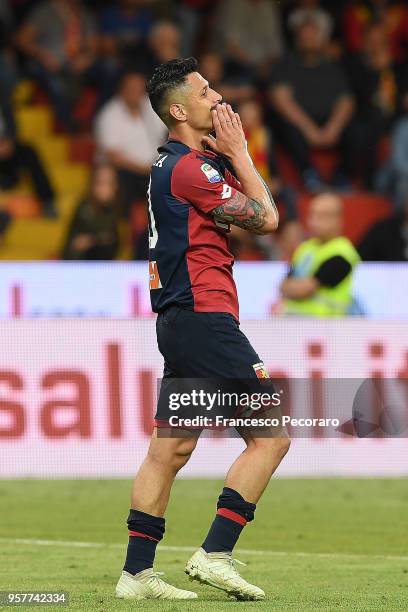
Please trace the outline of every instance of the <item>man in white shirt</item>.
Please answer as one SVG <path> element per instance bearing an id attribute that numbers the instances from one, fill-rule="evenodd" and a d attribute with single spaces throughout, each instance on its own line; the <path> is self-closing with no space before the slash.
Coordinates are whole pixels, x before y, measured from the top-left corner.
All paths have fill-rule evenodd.
<path id="1" fill-rule="evenodd" d="M 166 127 L 153 111 L 146 93 L 146 83 L 145 78 L 142 74 L 135 72 L 128 72 L 122 77 L 118 95 L 103 107 L 96 119 L 96 137 L 99 154 L 106 160 L 113 164 L 118 171 L 125 209 L 127 214 L 133 202 L 145 198 L 148 185 L 148 179 L 152 163 L 157 154 L 157 149 L 165 140 L 167 133 Z"/>

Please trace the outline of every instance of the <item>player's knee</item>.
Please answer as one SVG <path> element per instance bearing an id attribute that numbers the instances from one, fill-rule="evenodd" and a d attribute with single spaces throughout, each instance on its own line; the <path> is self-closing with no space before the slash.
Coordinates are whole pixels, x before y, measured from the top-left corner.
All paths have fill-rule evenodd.
<path id="1" fill-rule="evenodd" d="M 153 461 L 167 467 L 173 472 L 177 473 L 188 461 L 196 445 L 196 440 L 185 439 L 187 440 L 181 440 L 176 444 L 167 446 L 155 445 L 155 447 L 150 449 L 148 454 L 151 461 Z"/>
<path id="2" fill-rule="evenodd" d="M 280 437 L 282 438 L 277 438 L 273 440 L 273 451 L 279 455 L 282 458 L 286 455 L 290 447 L 291 441 L 289 437 Z"/>
<path id="3" fill-rule="evenodd" d="M 291 444 L 291 440 L 288 436 L 284 438 L 279 438 L 278 449 L 279 454 L 283 457 L 282 458 L 286 455 L 289 450 Z"/>
<path id="4" fill-rule="evenodd" d="M 191 452 L 189 453 L 178 453 L 174 454 L 170 461 L 170 464 L 173 469 L 173 471 L 177 473 L 183 466 L 187 463 L 191 456 Z"/>
<path id="5" fill-rule="evenodd" d="M 283 458 L 289 450 L 291 442 L 290 438 L 285 436 L 286 437 L 272 438 L 260 438 L 253 440 L 256 449 L 264 455 L 269 454 L 275 458 L 277 454 L 281 458 Z"/>
<path id="6" fill-rule="evenodd" d="M 187 463 L 191 456 L 193 449 L 186 447 L 178 449 L 168 458 L 168 464 L 171 469 L 176 473 Z"/>
<path id="7" fill-rule="evenodd" d="M 177 448 L 174 459 L 174 463 L 177 470 L 184 466 L 190 458 L 195 448 L 197 443 L 197 439 L 188 438 L 188 439 L 183 440 L 181 444 Z"/>

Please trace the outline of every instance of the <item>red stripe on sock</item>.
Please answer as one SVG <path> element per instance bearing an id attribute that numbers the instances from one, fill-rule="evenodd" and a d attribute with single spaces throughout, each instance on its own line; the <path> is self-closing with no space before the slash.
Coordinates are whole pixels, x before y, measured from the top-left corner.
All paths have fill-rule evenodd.
<path id="1" fill-rule="evenodd" d="M 149 539 L 154 541 L 159 542 L 160 540 L 146 534 L 140 533 L 142 532 L 133 531 L 129 531 L 129 536 L 135 536 Z"/>
<path id="2" fill-rule="evenodd" d="M 219 508 L 216 513 L 236 522 L 244 526 L 246 525 L 247 521 L 246 519 L 237 513 L 226 508 Z"/>

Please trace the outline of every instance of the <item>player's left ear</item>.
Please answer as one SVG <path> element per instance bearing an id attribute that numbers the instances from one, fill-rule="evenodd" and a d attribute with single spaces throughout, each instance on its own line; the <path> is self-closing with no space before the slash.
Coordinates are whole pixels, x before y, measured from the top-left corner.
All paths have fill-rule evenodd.
<path id="1" fill-rule="evenodd" d="M 170 105 L 169 113 L 171 117 L 177 121 L 184 122 L 187 120 L 187 114 L 184 105 L 179 103 L 174 103 Z"/>

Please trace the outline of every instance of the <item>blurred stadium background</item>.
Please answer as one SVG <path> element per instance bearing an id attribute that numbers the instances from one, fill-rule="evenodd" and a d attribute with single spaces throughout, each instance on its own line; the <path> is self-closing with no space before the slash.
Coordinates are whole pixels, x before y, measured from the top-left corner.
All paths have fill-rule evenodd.
<path id="1" fill-rule="evenodd" d="M 146 81 L 157 63 L 177 57 L 197 56 L 204 76 L 241 113 L 252 158 L 277 200 L 282 221 L 276 236 L 256 237 L 234 228 L 231 237 L 243 327 L 273 376 L 292 378 L 408 378 L 408 6 L 405 1 L 365 0 L 119 0 L 113 3 L 94 0 L 0 0 L 0 492 L 3 500 L 0 523 L 0 551 L 8 565 L 0 588 L 71 587 L 79 594 L 74 609 L 117 609 L 110 595 L 123 552 L 117 544 L 125 539 L 128 484 L 147 448 L 161 363 L 148 296 L 146 191 L 149 167 L 167 131 L 152 114 L 145 95 Z M 277 473 L 284 478 L 268 490 L 260 531 L 243 542 L 242 547 L 283 553 L 270 559 L 278 582 L 266 609 L 406 610 L 406 477 L 408 473 L 408 445 L 406 435 L 362 440 L 351 435 L 297 439 Z M 310 235 L 310 203 L 317 194 L 331 190 L 343 201 L 343 235 L 352 242 L 362 261 L 353 267 L 352 298 L 343 316 L 286 317 L 280 287 L 297 247 Z M 209 520 L 219 479 L 240 448 L 239 440 L 205 439 L 182 475 L 207 480 L 192 482 L 189 504 Z M 195 546 L 198 532 L 177 500 L 170 510 L 173 522 L 167 543 L 177 547 L 163 552 L 162 563 L 177 582 L 184 556 L 177 546 Z M 94 542 L 107 550 L 62 547 L 56 551 L 51 540 Z M 264 557 L 255 557 L 250 570 L 265 582 L 272 580 Z M 270 512 L 277 516 L 276 531 L 266 536 Z M 186 483 L 180 481 L 177 494 L 188 496 Z M 96 555 L 105 572 L 102 578 L 95 569 Z M 37 567 L 27 576 L 26 560 Z M 292 571 L 302 576 L 294 587 Z"/>

